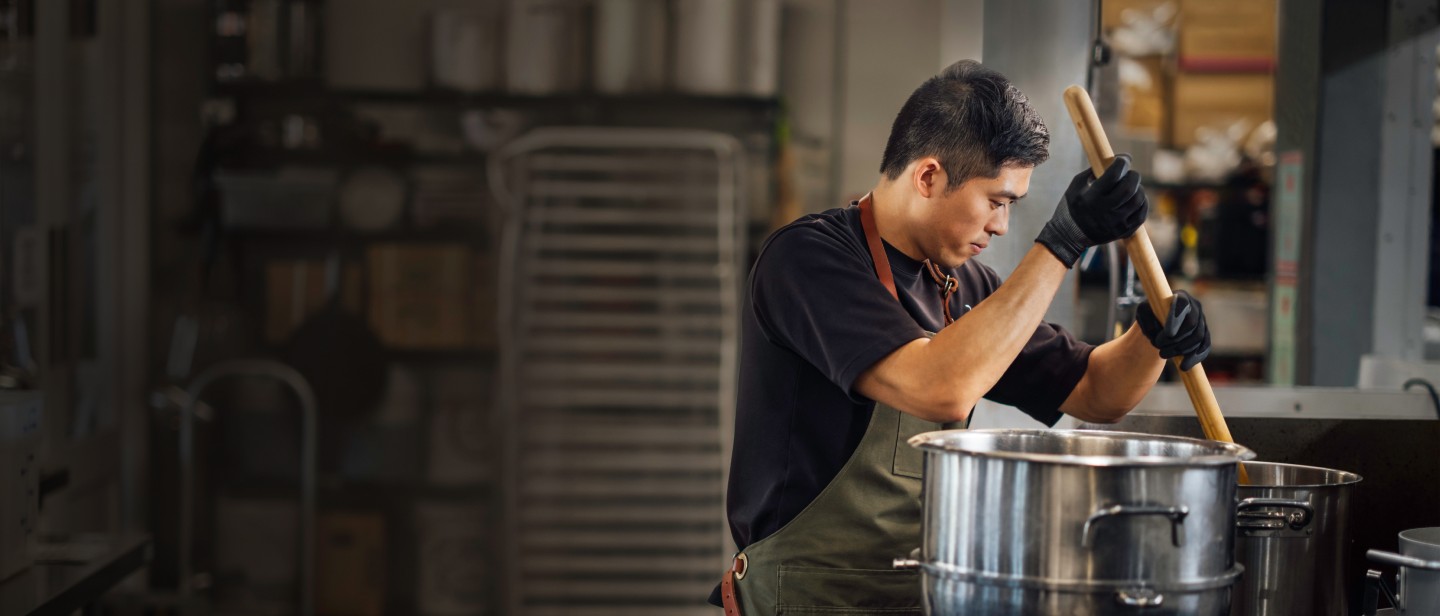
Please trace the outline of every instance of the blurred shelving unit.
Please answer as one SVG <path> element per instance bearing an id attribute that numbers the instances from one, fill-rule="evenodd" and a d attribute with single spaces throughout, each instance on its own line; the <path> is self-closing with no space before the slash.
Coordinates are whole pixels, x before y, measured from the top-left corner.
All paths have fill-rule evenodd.
<path id="1" fill-rule="evenodd" d="M 467 90 L 444 87 L 433 76 L 409 87 L 383 87 L 328 73 L 324 53 L 336 51 L 335 38 L 355 34 L 326 32 L 321 25 L 338 25 L 325 13 L 349 9 L 325 0 L 213 0 L 210 12 L 212 73 L 201 111 L 208 127 L 195 164 L 195 213 L 181 231 L 202 244 L 201 280 L 211 295 L 235 308 L 229 317 L 243 324 L 238 348 L 285 359 L 295 330 L 328 304 L 331 297 L 365 321 L 381 342 L 391 388 L 374 412 L 320 409 L 320 540 L 325 542 L 328 516 L 334 533 L 350 533 L 352 551 L 333 551 L 332 557 L 386 559 L 379 573 L 332 567 L 320 545 L 317 608 L 333 613 L 504 613 L 502 511 L 501 434 L 491 402 L 500 363 L 495 307 L 505 300 L 497 256 L 507 212 L 495 199 L 485 171 L 493 151 L 531 131 L 551 127 L 696 128 L 734 137 L 745 151 L 742 186 L 759 193 L 770 192 L 776 133 L 784 109 L 777 96 L 684 94 L 661 87 L 630 94 L 604 94 L 585 85 L 545 94 L 514 93 L 500 84 Z M 294 494 L 293 481 L 274 471 L 285 463 L 259 458 L 250 445 L 257 433 L 283 445 L 293 429 L 262 413 L 240 412 L 200 431 L 212 448 L 208 472 L 214 554 L 210 554 L 217 609 L 281 608 L 294 583 L 264 566 L 263 553 L 226 536 L 224 529 L 252 525 L 263 540 L 279 543 L 289 536 L 283 502 Z M 767 211 L 741 212 L 740 228 L 763 233 Z M 256 55 L 256 39 L 280 42 L 278 52 Z M 389 9 L 415 18 L 426 9 L 398 4 Z M 364 586 L 367 590 L 347 599 L 332 590 Z M 702 583 L 691 579 L 696 601 L 703 601 Z M 716 527 L 712 543 L 719 547 L 725 535 Z"/>

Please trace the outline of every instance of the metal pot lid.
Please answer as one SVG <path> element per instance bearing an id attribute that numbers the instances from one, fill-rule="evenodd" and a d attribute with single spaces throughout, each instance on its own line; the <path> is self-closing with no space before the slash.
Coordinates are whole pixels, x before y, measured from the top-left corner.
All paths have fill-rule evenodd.
<path id="1" fill-rule="evenodd" d="M 1252 450 L 1237 444 L 1173 436 L 1090 430 L 987 429 L 983 430 L 945 430 L 919 434 L 909 440 L 910 445 L 927 451 L 942 452 L 985 458 L 994 458 L 1076 466 L 1127 467 L 1222 466 L 1253 459 L 1257 456 Z"/>

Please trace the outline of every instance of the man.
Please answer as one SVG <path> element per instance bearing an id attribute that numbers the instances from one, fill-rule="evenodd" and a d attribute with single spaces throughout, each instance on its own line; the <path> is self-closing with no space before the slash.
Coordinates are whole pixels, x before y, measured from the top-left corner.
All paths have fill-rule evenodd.
<path id="1" fill-rule="evenodd" d="M 778 612 L 920 614 L 920 587 L 915 573 L 891 571 L 890 562 L 920 545 L 919 487 L 923 456 L 905 443 L 912 434 L 967 422 L 979 397 L 1009 404 L 1051 426 L 1065 413 L 1090 422 L 1114 422 L 1135 406 L 1161 374 L 1165 358 L 1183 354 L 1186 370 L 1209 354 L 1209 336 L 1198 302 L 1179 292 L 1164 328 L 1143 304 L 1134 327 L 1115 340 L 1093 347 L 1041 319 L 1066 274 L 1087 248 L 1127 237 L 1143 223 L 1148 208 L 1138 175 L 1122 155 L 1097 180 L 1088 169 L 1076 176 L 1033 246 L 1003 284 L 993 270 L 971 259 L 1007 231 L 1011 211 L 1026 195 L 1033 169 L 1048 157 L 1049 131 L 1023 95 L 1001 75 L 971 61 L 961 61 L 917 88 L 897 115 L 883 157 L 879 182 L 870 194 L 850 206 L 803 217 L 769 237 L 751 274 L 748 306 L 744 314 L 736 427 L 727 507 L 733 536 L 740 551 L 716 596 L 749 616 Z"/>

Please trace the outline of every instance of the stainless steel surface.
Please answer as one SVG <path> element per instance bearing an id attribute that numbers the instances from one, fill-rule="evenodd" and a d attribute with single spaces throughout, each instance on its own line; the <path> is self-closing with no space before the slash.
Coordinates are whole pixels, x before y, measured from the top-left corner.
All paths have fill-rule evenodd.
<path id="1" fill-rule="evenodd" d="M 1405 530 L 1399 534 L 1400 553 L 1396 554 L 1372 550 L 1366 555 L 1376 561 L 1399 566 L 1398 582 L 1395 591 L 1397 602 L 1397 612 L 1401 614 L 1424 615 L 1440 614 L 1440 561 L 1440 527 Z"/>
<path id="2" fill-rule="evenodd" d="M 599 601 L 614 613 L 690 613 L 684 606 L 708 596 L 733 549 L 724 517 L 723 498 L 734 405 L 740 270 L 744 247 L 744 151 L 735 138 L 703 130 L 548 128 L 530 132 L 490 157 L 490 182 L 508 213 L 500 258 L 500 410 L 505 432 L 506 550 L 513 565 L 503 572 L 506 613 L 588 614 Z M 656 558 L 667 563 L 664 582 L 655 577 Z"/>
<path id="3" fill-rule="evenodd" d="M 315 517 L 317 505 L 317 479 L 316 454 L 318 419 L 316 398 L 309 384 L 299 372 L 280 362 L 262 359 L 241 359 L 217 363 L 196 376 L 187 389 L 189 399 L 180 416 L 179 451 L 181 508 L 179 542 L 179 593 L 183 599 L 189 599 L 194 592 L 193 565 L 195 514 L 195 477 L 194 424 L 197 405 L 208 388 L 224 378 L 250 376 L 276 379 L 292 389 L 301 404 L 300 500 L 299 571 L 300 598 L 298 615 L 308 616 L 314 613 L 315 573 Z"/>
<path id="4" fill-rule="evenodd" d="M 1299 530 L 1307 526 L 1314 515 L 1314 510 L 1307 501 L 1294 499 L 1270 498 L 1244 498 L 1237 506 L 1237 529 L 1276 530 L 1286 528 Z M 1283 509 L 1294 509 L 1287 513 Z"/>
<path id="5" fill-rule="evenodd" d="M 16 575 L 0 579 L 0 614 L 34 616 L 63 616 L 78 613 L 93 605 L 97 599 L 147 564 L 151 559 L 153 549 L 150 536 L 125 532 L 125 534 L 84 534 L 52 537 L 33 546 L 35 565 Z"/>
<path id="6" fill-rule="evenodd" d="M 1282 616 L 1295 614 L 1344 616 L 1348 614 L 1348 587 L 1343 566 L 1351 539 L 1347 532 L 1352 486 L 1362 480 L 1356 473 L 1308 466 L 1249 461 L 1246 466 L 1251 482 L 1238 488 L 1235 561 L 1246 568 L 1234 589 L 1232 611 L 1237 616 Z"/>
<path id="7" fill-rule="evenodd" d="M 1398 567 L 1406 567 L 1418 569 L 1440 571 L 1440 560 L 1426 560 L 1402 555 L 1395 553 L 1372 549 L 1367 551 L 1366 555 L 1369 560 L 1383 564 L 1387 564 Z"/>
<path id="8" fill-rule="evenodd" d="M 1214 387 L 1215 396 L 1227 418 L 1372 419 L 1409 420 L 1434 420 L 1436 411 L 1428 395 L 1420 391 L 1378 390 L 1364 390 L 1351 388 L 1236 386 L 1221 385 Z M 1130 415 L 1139 416 L 1194 416 L 1193 407 L 1183 387 L 1177 384 L 1156 384 Z"/>
<path id="9" fill-rule="evenodd" d="M 1195 439 L 1112 432 L 1041 430 L 975 430 L 933 432 L 915 436 L 909 443 L 925 451 L 923 530 L 920 560 L 928 614 L 1224 614 L 1229 610 L 1230 588 L 1241 570 L 1231 559 L 1234 535 L 1237 462 L 1255 455 L 1243 446 Z"/>

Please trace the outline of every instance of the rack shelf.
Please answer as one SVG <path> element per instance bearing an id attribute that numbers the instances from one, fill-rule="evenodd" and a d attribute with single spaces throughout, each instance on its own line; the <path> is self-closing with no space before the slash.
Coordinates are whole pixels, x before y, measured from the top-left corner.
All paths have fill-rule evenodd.
<path id="1" fill-rule="evenodd" d="M 333 88 L 310 82 L 236 82 L 215 85 L 214 94 L 219 97 L 243 99 L 252 101 L 331 102 L 370 104 L 395 104 L 466 107 L 572 108 L 577 106 L 604 107 L 683 107 L 691 110 L 706 107 L 740 108 L 769 113 L 778 110 L 780 103 L 776 97 L 732 96 L 714 96 L 665 93 L 622 95 L 606 95 L 595 93 L 573 93 L 550 95 L 522 95 L 499 92 L 468 92 L 433 88 L 421 90 L 380 90 Z"/>

